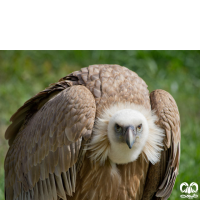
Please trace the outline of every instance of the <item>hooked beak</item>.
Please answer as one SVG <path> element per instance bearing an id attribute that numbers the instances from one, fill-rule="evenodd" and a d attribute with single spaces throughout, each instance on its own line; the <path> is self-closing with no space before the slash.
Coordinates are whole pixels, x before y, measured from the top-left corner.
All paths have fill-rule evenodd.
<path id="1" fill-rule="evenodd" d="M 127 144 L 130 149 L 131 149 L 136 139 L 136 135 L 135 128 L 133 126 L 129 126 L 126 130 L 125 135 L 125 139 Z"/>

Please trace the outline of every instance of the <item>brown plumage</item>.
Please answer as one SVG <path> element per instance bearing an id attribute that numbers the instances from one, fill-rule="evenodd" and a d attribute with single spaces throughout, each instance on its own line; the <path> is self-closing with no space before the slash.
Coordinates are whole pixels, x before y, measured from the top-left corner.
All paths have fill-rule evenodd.
<path id="1" fill-rule="evenodd" d="M 180 119 L 177 106 L 172 96 L 164 90 L 154 90 L 150 95 L 145 83 L 136 73 L 118 65 L 92 65 L 64 77 L 26 102 L 11 118 L 12 123 L 8 128 L 4 137 L 9 140 L 10 147 L 5 160 L 5 200 L 19 200 L 23 199 L 48 200 L 64 199 L 73 200 L 120 200 L 131 199 L 135 200 L 144 199 L 167 199 L 171 193 L 178 173 L 180 154 Z M 111 133 L 109 133 L 110 119 L 116 114 L 116 110 L 125 110 L 135 110 L 142 113 L 149 124 L 149 133 L 146 142 L 142 142 L 144 136 L 137 137 L 142 139 L 137 139 L 133 147 L 141 141 L 144 146 L 139 154 L 130 161 L 117 160 L 116 164 L 113 160 L 120 158 L 113 152 Z M 155 110 L 155 114 L 151 114 L 151 110 Z M 164 141 L 163 136 L 161 128 L 164 130 Z M 154 123 L 149 122 L 152 118 Z M 155 132 L 159 135 L 154 137 Z M 128 146 L 125 151 L 129 151 Z"/>

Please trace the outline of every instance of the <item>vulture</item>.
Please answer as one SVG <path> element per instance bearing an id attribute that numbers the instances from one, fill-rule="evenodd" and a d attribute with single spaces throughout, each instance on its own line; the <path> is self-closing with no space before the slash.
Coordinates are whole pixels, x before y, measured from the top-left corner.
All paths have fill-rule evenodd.
<path id="1" fill-rule="evenodd" d="M 146 83 L 134 72 L 124 67 L 117 65 L 92 65 L 74 72 L 62 78 L 57 82 L 40 92 L 24 103 L 11 118 L 12 123 L 5 132 L 5 137 L 9 142 L 9 148 L 5 160 L 5 200 L 133 200 L 168 199 L 172 191 L 178 173 L 180 156 L 180 117 L 176 103 L 172 96 L 166 91 L 159 89 L 149 93 Z"/>

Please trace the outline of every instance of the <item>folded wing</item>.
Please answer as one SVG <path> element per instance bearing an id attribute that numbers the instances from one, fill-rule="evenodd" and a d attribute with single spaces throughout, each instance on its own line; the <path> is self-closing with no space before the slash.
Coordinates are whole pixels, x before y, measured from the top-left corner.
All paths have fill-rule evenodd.
<path id="1" fill-rule="evenodd" d="M 181 138 L 180 127 L 180 118 L 178 108 L 175 101 L 171 95 L 167 92 L 159 89 L 154 91 L 150 93 L 150 98 L 152 110 L 155 110 L 159 120 L 158 119 L 157 123 L 160 127 L 164 129 L 166 135 L 163 142 L 164 144 L 164 149 L 161 155 L 161 161 L 154 165 L 150 164 L 144 191 L 143 199 L 164 199 L 162 200 L 168 199 L 171 193 L 175 183 L 176 178 L 178 174 L 179 165 L 180 157 L 180 142 Z"/>
<path id="2" fill-rule="evenodd" d="M 76 176 L 77 165 L 80 165 L 81 156 L 80 148 L 82 151 L 81 145 L 90 138 L 95 118 L 96 108 L 94 97 L 86 87 L 78 85 L 79 86 L 73 86 L 63 90 L 47 102 L 28 120 L 27 124 L 23 125 L 16 136 L 7 154 L 5 161 L 5 195 L 6 199 L 39 199 L 48 199 L 57 200 L 57 196 L 66 200 L 66 195 L 72 195 L 72 192 L 75 192 Z"/>

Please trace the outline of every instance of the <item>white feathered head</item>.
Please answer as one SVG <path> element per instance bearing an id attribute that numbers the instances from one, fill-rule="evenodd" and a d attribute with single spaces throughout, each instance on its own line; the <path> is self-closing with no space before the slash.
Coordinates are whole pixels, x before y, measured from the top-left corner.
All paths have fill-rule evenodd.
<path id="1" fill-rule="evenodd" d="M 91 156 L 91 160 L 100 160 L 100 163 L 104 163 L 106 159 L 110 159 L 114 163 L 119 164 L 123 164 L 131 162 L 137 159 L 139 155 L 143 152 L 148 160 L 153 164 L 159 161 L 160 157 L 160 153 L 162 149 L 163 143 L 163 136 L 164 138 L 163 130 L 156 125 L 157 117 L 154 112 L 148 110 L 142 106 L 131 103 L 117 103 L 109 108 L 105 109 L 103 113 L 100 118 L 98 118 L 95 124 L 94 130 L 91 142 L 88 148 L 92 151 Z"/>

